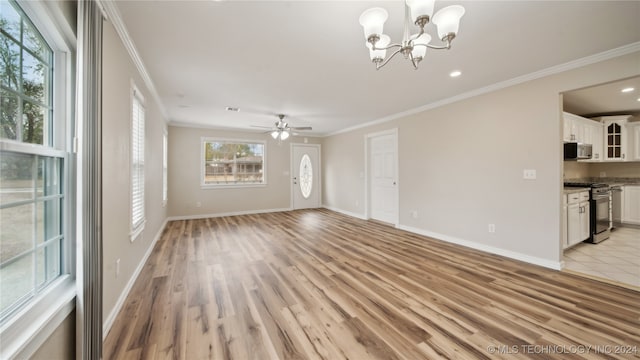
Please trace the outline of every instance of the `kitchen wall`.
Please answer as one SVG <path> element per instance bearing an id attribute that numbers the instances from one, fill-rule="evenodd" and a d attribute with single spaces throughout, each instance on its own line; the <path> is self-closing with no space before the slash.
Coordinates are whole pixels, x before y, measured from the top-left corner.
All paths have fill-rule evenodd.
<path id="1" fill-rule="evenodd" d="M 604 177 L 633 177 L 640 178 L 640 162 L 627 162 L 623 163 L 590 163 L 588 167 L 588 177 L 601 177 L 601 171 L 605 173 Z"/>
<path id="2" fill-rule="evenodd" d="M 290 168 L 290 143 L 303 143 L 303 138 L 294 136 L 279 144 L 267 134 L 211 129 L 169 126 L 169 172 L 168 177 L 169 188 L 168 213 L 170 217 L 184 218 L 235 213 L 290 209 L 290 187 L 291 183 Z M 266 175 L 267 182 L 266 186 L 211 189 L 202 189 L 200 184 L 201 168 L 201 137 L 221 138 L 245 140 L 266 140 Z M 321 138 L 307 137 L 308 143 L 320 143 Z"/>
<path id="3" fill-rule="evenodd" d="M 574 179 L 590 177 L 589 166 L 591 164 L 582 162 L 575 161 L 563 161 L 564 169 L 564 179 Z"/>
<path id="4" fill-rule="evenodd" d="M 590 163 L 574 161 L 564 161 L 564 179 L 590 178 L 607 177 L 633 177 L 640 178 L 640 162 L 623 162 L 601 163 Z"/>
<path id="5" fill-rule="evenodd" d="M 111 23 L 105 21 L 103 40 L 103 118 L 102 122 L 103 174 L 103 309 L 103 322 L 108 326 L 113 319 L 119 303 L 124 300 L 123 295 L 132 284 L 130 282 L 150 250 L 154 240 L 162 230 L 167 216 L 167 210 L 162 203 L 162 160 L 163 134 L 166 130 L 166 123 L 160 110 L 143 81 L 117 33 Z M 130 241 L 130 174 L 131 112 L 131 91 L 132 81 L 145 97 L 145 208 L 146 224 L 143 233 L 134 241 Z M 120 258 L 120 274 L 116 275 L 116 262 Z"/>
<path id="6" fill-rule="evenodd" d="M 560 222 L 561 192 L 563 175 L 561 110 L 560 93 L 566 91 L 640 74 L 640 52 L 571 70 L 470 98 L 389 122 L 328 137 L 323 144 L 324 178 L 324 205 L 364 217 L 364 134 L 398 127 L 399 149 L 399 226 L 436 237 L 552 267 L 559 267 L 561 226 Z M 523 169 L 537 169 L 537 180 L 522 180 Z M 496 233 L 488 233 L 488 223 L 496 224 Z M 412 218 L 411 211 L 418 211 L 418 219 Z"/>

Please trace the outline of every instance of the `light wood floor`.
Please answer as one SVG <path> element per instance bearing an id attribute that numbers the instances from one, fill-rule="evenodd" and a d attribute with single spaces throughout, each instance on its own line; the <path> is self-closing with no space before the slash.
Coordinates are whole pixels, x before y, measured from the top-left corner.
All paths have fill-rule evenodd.
<path id="1" fill-rule="evenodd" d="M 640 293 L 568 274 L 550 270 L 448 244 L 375 223 L 351 218 L 326 210 L 306 210 L 290 212 L 170 222 L 141 273 L 105 341 L 103 359 L 391 359 L 588 358 L 640 358 Z M 501 355 L 490 347 L 506 345 Z"/>

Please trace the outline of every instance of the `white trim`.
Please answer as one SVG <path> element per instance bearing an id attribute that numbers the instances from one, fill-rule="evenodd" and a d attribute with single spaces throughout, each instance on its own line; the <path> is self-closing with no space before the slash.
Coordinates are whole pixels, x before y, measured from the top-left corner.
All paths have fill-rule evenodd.
<path id="1" fill-rule="evenodd" d="M 492 246 L 482 244 L 472 241 L 462 239 L 451 236 L 438 233 L 413 227 L 397 224 L 396 228 L 402 230 L 432 238 L 446 242 L 501 256 L 548 268 L 555 270 L 561 270 L 562 266 L 561 262 L 541 258 Z"/>
<path id="2" fill-rule="evenodd" d="M 103 322 L 103 340 L 106 338 L 118 314 L 121 310 L 135 282 L 143 269 L 157 242 L 161 236 L 169 220 L 167 217 L 156 234 L 152 242 L 149 246 L 146 252 L 133 273 L 119 297 L 115 305 Z"/>
<path id="3" fill-rule="evenodd" d="M 364 180 L 364 187 L 365 191 L 364 202 L 365 219 L 371 218 L 371 213 L 369 208 L 370 200 L 370 191 L 369 180 L 370 176 L 369 172 L 370 148 L 370 142 L 372 138 L 383 136 L 391 135 L 395 136 L 395 147 L 396 157 L 395 161 L 396 183 L 396 198 L 397 202 L 396 207 L 396 217 L 394 220 L 394 225 L 398 226 L 399 222 L 400 203 L 399 205 L 399 190 L 400 186 L 399 175 L 399 154 L 398 127 L 390 129 L 371 133 L 364 134 L 364 147 L 365 145 L 364 158 L 365 173 Z"/>
<path id="4" fill-rule="evenodd" d="M 129 35 L 120 13 L 116 5 L 116 1 L 104 0 L 96 0 L 97 4 L 112 24 L 118 34 L 144 82 L 149 92 L 150 92 L 163 116 L 164 121 L 167 122 L 169 118 L 168 113 L 145 66 L 143 61 L 139 54 L 133 41 Z"/>
<path id="5" fill-rule="evenodd" d="M 295 166 L 294 165 L 293 152 L 294 146 L 309 147 L 316 148 L 318 152 L 318 159 L 317 169 L 312 170 L 318 172 L 318 184 L 314 186 L 316 186 L 318 190 L 318 207 L 322 207 L 322 173 L 321 150 L 321 144 L 296 143 L 292 142 L 290 144 L 290 177 L 289 181 L 290 187 L 290 208 L 295 210 L 294 205 L 294 194 L 295 188 L 290 180 L 293 175 Z"/>
<path id="6" fill-rule="evenodd" d="M 75 307 L 76 287 L 74 282 L 68 274 L 57 280 L 57 284 L 52 284 L 50 290 L 38 295 L 37 299 L 22 309 L 2 328 L 2 346 L 0 346 L 0 358 L 4 359 L 25 358 L 30 358 L 42 345 L 60 325 Z"/>
<path id="7" fill-rule="evenodd" d="M 173 120 L 168 122 L 168 126 L 184 128 L 206 129 L 215 130 L 220 130 L 234 132 L 238 132 L 250 134 L 256 134 L 265 135 L 265 129 L 248 128 L 232 127 L 215 125 L 211 124 L 191 123 Z M 303 133 L 305 134 L 294 135 L 287 139 L 298 138 L 322 138 L 326 135 L 318 134 L 311 134 Z M 270 137 L 264 136 L 270 139 Z"/>
<path id="8" fill-rule="evenodd" d="M 173 216 L 168 218 L 169 221 L 188 220 L 204 219 L 209 218 L 225 217 L 230 216 L 251 215 L 268 213 L 292 211 L 292 208 L 276 208 L 274 209 L 251 210 L 243 211 L 230 212 L 222 213 L 202 214 L 181 216 Z"/>
<path id="9" fill-rule="evenodd" d="M 352 212 L 337 208 L 326 205 L 322 205 L 322 207 L 328 210 L 343 214 L 352 217 L 364 220 L 368 220 L 367 219 L 364 215 Z"/>
<path id="10" fill-rule="evenodd" d="M 640 42 L 636 42 L 630 44 L 592 55 L 565 63 L 520 76 L 473 90 L 421 106 L 357 125 L 326 134 L 324 137 L 328 137 L 379 124 L 402 118 L 411 115 L 429 110 L 460 101 L 477 96 L 545 77 L 585 66 L 640 51 Z"/>

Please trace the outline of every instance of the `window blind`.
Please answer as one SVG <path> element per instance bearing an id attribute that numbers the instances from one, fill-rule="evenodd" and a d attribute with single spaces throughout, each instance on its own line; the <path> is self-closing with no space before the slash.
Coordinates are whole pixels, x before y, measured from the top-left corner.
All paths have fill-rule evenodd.
<path id="1" fill-rule="evenodd" d="M 145 110 L 140 98 L 138 91 L 134 91 L 132 104 L 132 141 L 131 152 L 132 156 L 131 183 L 131 208 L 132 230 L 135 232 L 143 225 L 145 216 L 144 211 L 144 186 L 145 182 L 144 169 L 145 156 L 144 152 L 145 142 Z"/>

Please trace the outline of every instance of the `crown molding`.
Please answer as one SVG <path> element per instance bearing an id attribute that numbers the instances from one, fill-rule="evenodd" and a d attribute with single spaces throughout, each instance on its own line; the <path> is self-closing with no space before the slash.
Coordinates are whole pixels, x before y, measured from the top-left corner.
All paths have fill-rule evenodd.
<path id="1" fill-rule="evenodd" d="M 116 1 L 112 0 L 96 0 L 107 20 L 111 22 L 124 45 L 152 97 L 153 97 L 159 108 L 164 118 L 165 123 L 169 121 L 169 116 L 167 110 L 163 104 L 154 84 L 148 72 L 147 71 L 143 61 L 139 54 L 133 41 L 129 35 L 120 13 L 116 5 Z"/>
<path id="2" fill-rule="evenodd" d="M 491 85 L 466 92 L 458 95 L 394 114 L 368 122 L 350 127 L 330 133 L 323 137 L 327 137 L 349 132 L 359 129 L 391 121 L 453 103 L 484 94 L 552 75 L 560 73 L 629 54 L 640 51 L 640 42 L 635 42 L 630 44 L 599 53 L 531 73 L 500 82 Z"/>

